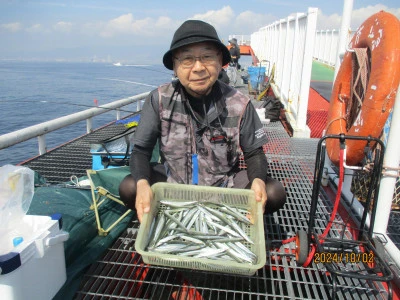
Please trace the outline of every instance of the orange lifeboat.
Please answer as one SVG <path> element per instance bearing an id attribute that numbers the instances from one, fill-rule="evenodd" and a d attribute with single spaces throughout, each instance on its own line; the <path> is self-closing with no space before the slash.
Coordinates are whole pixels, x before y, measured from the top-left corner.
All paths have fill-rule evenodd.
<path id="1" fill-rule="evenodd" d="M 392 110 L 400 78 L 400 21 L 392 14 L 382 11 L 368 18 L 359 28 L 353 37 L 349 46 L 352 49 L 364 48 L 366 67 L 368 68 L 365 87 L 362 93 L 362 99 L 355 100 L 354 86 L 352 79 L 356 77 L 354 68 L 356 53 L 348 50 L 345 54 L 333 87 L 326 129 L 326 135 L 336 135 L 342 133 L 346 135 L 379 137 L 389 114 Z M 356 165 L 361 162 L 364 157 L 364 149 L 367 142 L 363 140 L 346 140 L 346 161 L 348 165 Z M 339 165 L 339 139 L 327 139 L 326 146 L 328 156 L 334 164 Z M 354 101 L 361 104 L 354 111 Z"/>

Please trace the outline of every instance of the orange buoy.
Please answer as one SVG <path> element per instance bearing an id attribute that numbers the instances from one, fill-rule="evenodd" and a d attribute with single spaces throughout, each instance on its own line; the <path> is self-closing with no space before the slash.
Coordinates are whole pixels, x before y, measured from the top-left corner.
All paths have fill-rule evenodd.
<path id="1" fill-rule="evenodd" d="M 389 114 L 392 110 L 397 90 L 400 80 L 400 21 L 393 15 L 384 11 L 380 11 L 367 19 L 359 28 L 353 37 L 349 45 L 349 49 L 364 49 L 367 72 L 365 88 L 358 100 L 355 100 L 354 86 L 352 80 L 354 76 L 355 52 L 350 51 L 346 52 L 334 83 L 330 104 L 326 129 L 326 135 L 342 133 L 346 135 L 379 137 Z M 346 140 L 346 161 L 348 165 L 356 165 L 361 162 L 364 157 L 364 149 L 367 142 L 362 140 Z M 335 165 L 339 165 L 339 139 L 326 139 L 326 147 L 328 156 Z M 352 101 L 357 101 L 361 106 L 354 111 L 354 104 L 351 110 Z"/>

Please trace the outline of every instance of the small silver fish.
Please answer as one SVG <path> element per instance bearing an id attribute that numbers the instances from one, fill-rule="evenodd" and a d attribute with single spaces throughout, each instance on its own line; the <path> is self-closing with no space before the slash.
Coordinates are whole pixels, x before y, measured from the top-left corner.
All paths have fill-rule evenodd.
<path id="1" fill-rule="evenodd" d="M 152 228 L 147 249 L 150 251 L 200 258 L 231 260 L 242 263 L 255 263 L 258 257 L 243 243 L 255 244 L 246 233 L 251 223 L 244 215 L 245 211 L 234 209 L 224 204 L 220 204 L 208 202 L 199 203 L 198 201 L 182 201 L 162 200 L 161 202 L 164 206 L 152 223 Z"/>

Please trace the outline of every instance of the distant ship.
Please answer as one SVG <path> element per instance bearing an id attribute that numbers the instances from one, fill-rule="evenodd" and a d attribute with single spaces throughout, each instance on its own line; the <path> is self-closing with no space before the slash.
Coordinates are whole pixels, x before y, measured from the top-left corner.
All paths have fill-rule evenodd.
<path id="1" fill-rule="evenodd" d="M 112 64 L 115 66 L 121 66 L 123 65 L 119 62 Z"/>

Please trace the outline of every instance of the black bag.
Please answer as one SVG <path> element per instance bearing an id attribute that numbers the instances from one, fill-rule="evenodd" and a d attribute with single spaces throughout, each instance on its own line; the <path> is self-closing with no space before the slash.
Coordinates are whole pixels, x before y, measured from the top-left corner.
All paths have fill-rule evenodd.
<path id="1" fill-rule="evenodd" d="M 265 108 L 265 117 L 266 119 L 270 119 L 271 122 L 278 121 L 280 120 L 280 115 L 282 107 L 283 109 L 283 104 L 281 103 L 279 99 L 278 99 L 273 96 L 266 96 L 262 98 L 263 104 L 262 102 L 261 108 Z"/>

